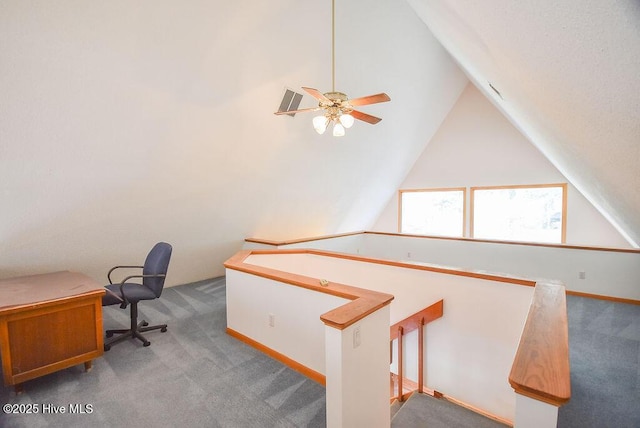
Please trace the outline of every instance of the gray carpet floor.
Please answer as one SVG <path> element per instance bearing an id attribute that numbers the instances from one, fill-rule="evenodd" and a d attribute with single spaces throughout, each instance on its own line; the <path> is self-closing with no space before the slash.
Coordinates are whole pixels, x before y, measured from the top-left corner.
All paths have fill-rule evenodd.
<path id="1" fill-rule="evenodd" d="M 0 404 L 24 404 L 23 410 L 38 405 L 38 414 L 0 414 L 0 427 L 176 427 L 325 427 L 325 388 L 226 334 L 225 279 L 219 279 L 165 289 L 160 300 L 140 303 L 141 317 L 153 323 L 168 323 L 168 333 L 152 332 L 146 334 L 152 345 L 144 348 L 137 340 L 118 344 L 94 362 L 94 369 L 86 374 L 81 365 L 27 382 L 24 394 L 16 395 L 11 387 L 0 387 Z M 572 400 L 560 409 L 558 428 L 640 428 L 640 306 L 568 296 L 569 329 L 572 372 Z M 103 308 L 104 328 L 119 328 L 128 326 L 128 311 L 115 306 Z M 481 425 L 462 425 L 462 417 L 447 419 L 446 426 L 457 427 Z M 84 405 L 85 414 L 69 414 L 69 405 Z M 433 425 L 404 416 L 411 422 L 403 426 L 428 427 Z M 54 414 L 52 409 L 63 407 L 66 414 Z M 50 413 L 43 413 L 47 405 Z"/>
<path id="2" fill-rule="evenodd" d="M 572 296 L 567 296 L 569 331 L 572 399 L 559 410 L 558 428 L 640 428 L 640 306 Z"/>
<path id="3" fill-rule="evenodd" d="M 156 331 L 145 334 L 151 345 L 144 348 L 139 341 L 128 341 L 114 345 L 103 357 L 95 360 L 93 370 L 85 374 L 82 364 L 26 383 L 24 394 L 16 395 L 11 387 L 0 388 L 0 403 L 38 405 L 38 414 L 0 414 L 0 427 L 204 427 L 325 427 L 325 391 L 324 387 L 225 334 L 226 319 L 225 282 L 221 279 L 165 289 L 160 299 L 150 302 L 142 302 L 139 306 L 140 316 L 152 324 L 165 322 L 169 325 L 166 334 Z M 122 328 L 128 326 L 128 311 L 114 306 L 103 308 L 104 328 Z M 91 405 L 91 413 L 68 414 L 70 404 Z M 43 413 L 45 404 L 67 409 L 67 414 Z"/>

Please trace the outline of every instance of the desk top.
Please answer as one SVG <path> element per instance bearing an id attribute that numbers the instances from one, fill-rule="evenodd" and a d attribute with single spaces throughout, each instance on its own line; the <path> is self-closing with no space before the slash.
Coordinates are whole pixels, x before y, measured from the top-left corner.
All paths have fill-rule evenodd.
<path id="1" fill-rule="evenodd" d="M 5 311 L 20 307 L 36 305 L 40 303 L 61 300 L 82 295 L 99 294 L 104 294 L 105 290 L 102 284 L 81 273 L 66 271 L 10 278 L 0 280 L 0 311 Z"/>

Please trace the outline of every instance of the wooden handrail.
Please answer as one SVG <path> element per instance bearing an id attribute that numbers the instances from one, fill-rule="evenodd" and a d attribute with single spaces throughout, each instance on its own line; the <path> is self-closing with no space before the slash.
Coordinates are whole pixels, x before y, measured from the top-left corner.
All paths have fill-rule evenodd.
<path id="1" fill-rule="evenodd" d="M 443 313 L 443 300 L 441 300 L 409 316 L 403 320 L 398 322 L 390 327 L 390 340 L 395 340 L 398 336 L 398 327 L 402 327 L 405 335 L 406 334 L 416 329 L 421 325 L 423 325 L 442 317 Z"/>
<path id="2" fill-rule="evenodd" d="M 255 243 L 264 245 L 277 246 L 289 245 L 293 244 L 323 240 L 356 235 L 366 233 L 363 231 L 355 231 L 357 232 L 352 232 L 337 234 L 320 236 L 278 241 L 258 238 L 246 238 L 245 242 Z"/>
<path id="3" fill-rule="evenodd" d="M 281 246 L 315 241 L 362 234 L 416 238 L 455 241 L 460 241 L 484 243 L 544 247 L 585 250 L 616 252 L 633 253 L 640 254 L 640 249 L 634 248 L 608 247 L 580 245 L 544 243 L 521 241 L 512 241 L 485 239 L 481 238 L 458 237 L 436 236 L 411 234 L 392 232 L 364 231 L 353 232 L 331 235 L 326 235 L 313 237 L 279 241 L 256 238 L 246 238 L 245 242 L 255 243 L 274 246 Z"/>
<path id="4" fill-rule="evenodd" d="M 566 295 L 564 286 L 558 284 L 544 283 L 537 283 L 535 288 L 532 302 L 509 377 L 509 382 L 516 393 L 557 406 L 565 404 L 571 398 L 568 334 L 568 324 L 566 308 Z"/>
<path id="5" fill-rule="evenodd" d="M 323 283 L 320 279 L 250 264 L 244 261 L 253 254 L 288 254 L 307 253 L 312 251 L 306 250 L 241 250 L 223 264 L 227 268 L 274 280 L 314 291 L 332 295 L 350 300 L 351 301 L 322 315 L 320 319 L 328 326 L 342 330 L 390 303 L 394 299 L 393 295 L 360 288 L 334 282 Z"/>
<path id="6" fill-rule="evenodd" d="M 398 401 L 403 401 L 403 353 L 402 340 L 404 335 L 414 330 L 418 329 L 418 376 L 417 391 L 423 391 L 424 365 L 424 325 L 442 317 L 443 313 L 443 299 L 437 302 L 396 323 L 390 327 L 390 341 L 397 339 L 398 359 L 398 364 L 397 368 L 398 374 L 398 393 L 397 397 Z"/>

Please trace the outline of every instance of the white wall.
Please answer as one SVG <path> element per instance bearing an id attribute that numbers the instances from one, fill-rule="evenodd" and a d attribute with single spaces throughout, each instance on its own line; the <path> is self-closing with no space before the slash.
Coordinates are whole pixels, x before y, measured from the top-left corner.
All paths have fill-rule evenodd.
<path id="1" fill-rule="evenodd" d="M 636 252 L 624 252 L 601 250 L 587 250 L 567 248 L 438 239 L 429 239 L 375 235 L 367 235 L 366 254 L 375 257 L 415 261 L 460 267 L 464 269 L 485 271 L 526 277 L 561 281 L 569 291 L 634 300 L 640 300 L 640 290 L 637 279 L 640 275 L 640 254 Z"/>
<path id="2" fill-rule="evenodd" d="M 350 301 L 349 300 L 327 294 L 316 292 L 233 270 L 227 269 L 226 280 L 227 327 L 248 337 L 276 351 L 321 374 L 325 374 L 325 327 L 320 319 L 321 315 Z M 273 315 L 274 325 L 270 326 L 269 315 Z"/>
<path id="3" fill-rule="evenodd" d="M 568 248 L 497 243 L 468 240 L 463 241 L 459 240 L 366 234 L 364 244 L 359 254 L 379 258 L 458 267 L 462 269 L 506 274 L 536 279 L 561 281 L 568 290 L 592 294 L 640 301 L 640 287 L 637 282 L 640 275 L 640 253 L 599 250 L 595 249 L 589 250 Z M 580 278 L 580 272 L 584 273 L 584 278 Z"/>
<path id="4" fill-rule="evenodd" d="M 567 179 L 473 86 L 469 83 L 450 113 L 398 189 L 487 186 L 523 184 L 568 183 Z M 566 244 L 595 245 L 628 248 L 632 247 L 603 216 L 569 183 L 568 187 L 567 228 Z M 398 232 L 398 197 L 397 192 L 391 199 L 371 230 Z M 467 237 L 469 229 L 469 216 L 467 212 Z"/>
<path id="5" fill-rule="evenodd" d="M 389 427 L 390 417 L 389 394 L 388 338 L 380 332 L 387 333 L 389 324 L 389 307 L 388 305 L 341 331 L 326 325 L 327 407 L 327 427 L 334 428 L 368 427 L 373 428 Z M 360 340 L 359 345 L 355 346 L 353 337 L 357 329 Z"/>
<path id="6" fill-rule="evenodd" d="M 354 97 L 385 91 L 393 101 L 362 109 L 384 119 L 376 126 L 358 123 L 340 140 L 313 132 L 310 115 L 274 116 L 286 87 L 299 90 L 302 85 L 331 90 L 331 3 L 327 1 L 188 1 L 157 0 L 96 2 L 3 0 L 0 4 L 0 205 L 0 277 L 64 269 L 80 270 L 104 282 L 106 272 L 112 265 L 141 263 L 153 243 L 164 239 L 175 246 L 167 281 L 169 286 L 224 274 L 222 262 L 239 249 L 247 235 L 278 239 L 365 229 L 373 222 L 466 85 L 466 78 L 406 2 L 337 2 L 337 88 Z M 307 95 L 302 102 L 313 103 Z"/>

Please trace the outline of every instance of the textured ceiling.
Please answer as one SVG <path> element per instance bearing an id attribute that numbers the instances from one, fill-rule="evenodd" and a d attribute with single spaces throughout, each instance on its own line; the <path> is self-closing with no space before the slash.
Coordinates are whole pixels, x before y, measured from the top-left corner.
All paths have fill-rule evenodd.
<path id="1" fill-rule="evenodd" d="M 640 108 L 640 3 L 636 0 L 616 0 L 604 2 L 594 0 L 534 1 L 493 0 L 480 2 L 465 0 L 407 0 L 469 77 L 494 103 L 612 223 L 636 247 L 640 242 Z M 492 90 L 489 83 L 500 92 L 500 97 Z"/>

